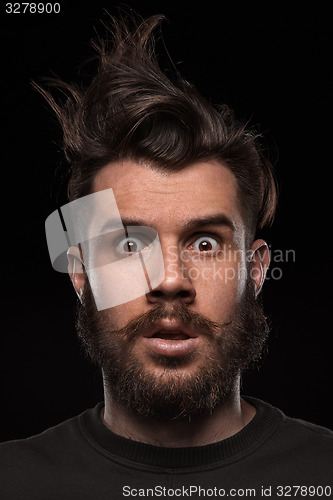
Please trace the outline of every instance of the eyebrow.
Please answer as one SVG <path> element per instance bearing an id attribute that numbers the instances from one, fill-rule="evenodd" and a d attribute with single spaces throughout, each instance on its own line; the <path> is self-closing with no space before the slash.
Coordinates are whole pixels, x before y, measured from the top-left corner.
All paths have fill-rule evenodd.
<path id="1" fill-rule="evenodd" d="M 236 231 L 236 226 L 229 217 L 222 213 L 217 214 L 194 218 L 189 220 L 184 223 L 184 229 L 187 230 L 211 225 L 226 226 L 234 232 Z M 147 222 L 147 221 L 135 218 L 127 217 L 123 217 L 121 221 L 124 227 L 131 226 L 139 226 L 152 227 Z M 119 227 L 119 219 L 110 219 L 102 226 L 101 231 L 108 229 L 110 229 L 116 225 Z"/>
<path id="2" fill-rule="evenodd" d="M 227 226 L 229 228 L 233 231 L 236 231 L 236 226 L 229 217 L 222 213 L 218 213 L 220 214 L 216 214 L 209 216 L 205 216 L 192 219 L 188 221 L 184 224 L 184 229 L 192 229 L 195 227 L 199 227 L 211 225 Z"/>

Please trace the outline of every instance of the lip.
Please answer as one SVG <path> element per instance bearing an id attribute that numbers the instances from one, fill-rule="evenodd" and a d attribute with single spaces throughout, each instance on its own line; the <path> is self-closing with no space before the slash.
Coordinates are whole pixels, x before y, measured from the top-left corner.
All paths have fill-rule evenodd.
<path id="1" fill-rule="evenodd" d="M 156 354 L 170 357 L 185 356 L 191 354 L 197 347 L 200 341 L 200 340 L 193 330 L 187 327 L 178 319 L 172 320 L 166 319 L 162 319 L 155 324 L 151 331 L 145 333 L 145 334 L 142 338 L 142 342 L 148 349 Z"/>
<path id="2" fill-rule="evenodd" d="M 177 319 L 171 319 L 163 318 L 155 323 L 153 328 L 145 333 L 144 336 L 146 338 L 151 338 L 160 332 L 172 335 L 173 334 L 181 333 L 186 335 L 190 338 L 197 338 L 196 333 L 192 329 L 185 326 L 181 320 Z"/>

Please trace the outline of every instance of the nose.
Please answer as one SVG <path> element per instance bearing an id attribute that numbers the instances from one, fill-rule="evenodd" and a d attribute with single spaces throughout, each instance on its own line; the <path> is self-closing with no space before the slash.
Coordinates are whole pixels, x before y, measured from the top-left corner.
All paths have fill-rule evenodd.
<path id="1" fill-rule="evenodd" d="M 188 275 L 187 269 L 181 261 L 179 252 L 169 255 L 165 252 L 163 252 L 164 258 L 165 275 L 161 284 L 152 290 L 146 295 L 149 302 L 153 304 L 167 302 L 175 302 L 189 304 L 193 302 L 196 296 L 196 290 Z"/>

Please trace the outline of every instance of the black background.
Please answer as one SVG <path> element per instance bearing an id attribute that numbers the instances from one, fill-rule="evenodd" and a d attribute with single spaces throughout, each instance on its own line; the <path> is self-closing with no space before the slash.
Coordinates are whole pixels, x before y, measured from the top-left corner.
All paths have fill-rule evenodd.
<path id="1" fill-rule="evenodd" d="M 243 393 L 264 399 L 290 415 L 332 428 L 331 389 L 332 344 L 330 267 L 331 263 L 331 172 L 332 35 L 329 12 L 304 6 L 299 10 L 253 7 L 254 3 L 231 5 L 222 1 L 194 3 L 165 1 L 149 2 L 126 2 L 143 16 L 159 13 L 165 14 L 169 21 L 163 26 L 164 39 L 173 60 L 184 75 L 214 104 L 225 102 L 265 133 L 270 144 L 277 144 L 279 155 L 276 170 L 281 190 L 278 213 L 274 226 L 263 234 L 273 250 L 295 250 L 295 261 L 282 264 L 283 279 L 269 279 L 263 288 L 264 307 L 273 325 L 266 358 L 261 369 L 246 376 L 243 382 Z M 1 397 L 1 440 L 24 437 L 41 431 L 94 405 L 102 399 L 101 381 L 97 371 L 80 354 L 74 327 L 75 296 L 68 277 L 51 270 L 44 234 L 44 220 L 56 207 L 52 188 L 55 170 L 62 160 L 60 148 L 56 143 L 61 136 L 56 122 L 40 95 L 32 88 L 30 81 L 54 72 L 66 80 L 76 79 L 82 60 L 93 53 L 88 44 L 95 31 L 105 33 L 99 19 L 107 20 L 103 8 L 116 15 L 118 2 L 97 1 L 86 3 L 61 1 L 61 14 L 5 14 L 5 1 L 1 5 L 2 57 L 1 160 L 2 212 L 2 246 Z"/>

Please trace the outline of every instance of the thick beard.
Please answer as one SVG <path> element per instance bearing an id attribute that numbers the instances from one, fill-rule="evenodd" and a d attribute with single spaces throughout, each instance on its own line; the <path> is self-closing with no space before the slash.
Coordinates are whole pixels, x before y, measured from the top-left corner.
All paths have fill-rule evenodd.
<path id="1" fill-rule="evenodd" d="M 135 414 L 151 418 L 168 419 L 181 419 L 210 414 L 227 400 L 235 389 L 241 373 L 259 361 L 269 330 L 267 322 L 261 307 L 255 300 L 253 282 L 249 280 L 243 297 L 230 322 L 223 324 L 215 323 L 201 315 L 193 312 L 184 305 L 176 305 L 170 309 L 161 304 L 129 322 L 123 329 L 116 330 L 105 313 L 97 310 L 88 280 L 86 280 L 82 304 L 78 304 L 76 325 L 79 338 L 86 354 L 102 370 L 104 383 L 110 395 L 124 408 Z M 211 354 L 203 356 L 201 364 L 190 374 L 185 375 L 178 368 L 183 367 L 191 360 L 191 356 L 174 359 L 156 355 L 155 359 L 164 370 L 160 377 L 148 371 L 135 354 L 134 344 L 141 331 L 150 326 L 160 318 L 180 318 L 184 324 L 193 328 L 208 338 Z"/>

